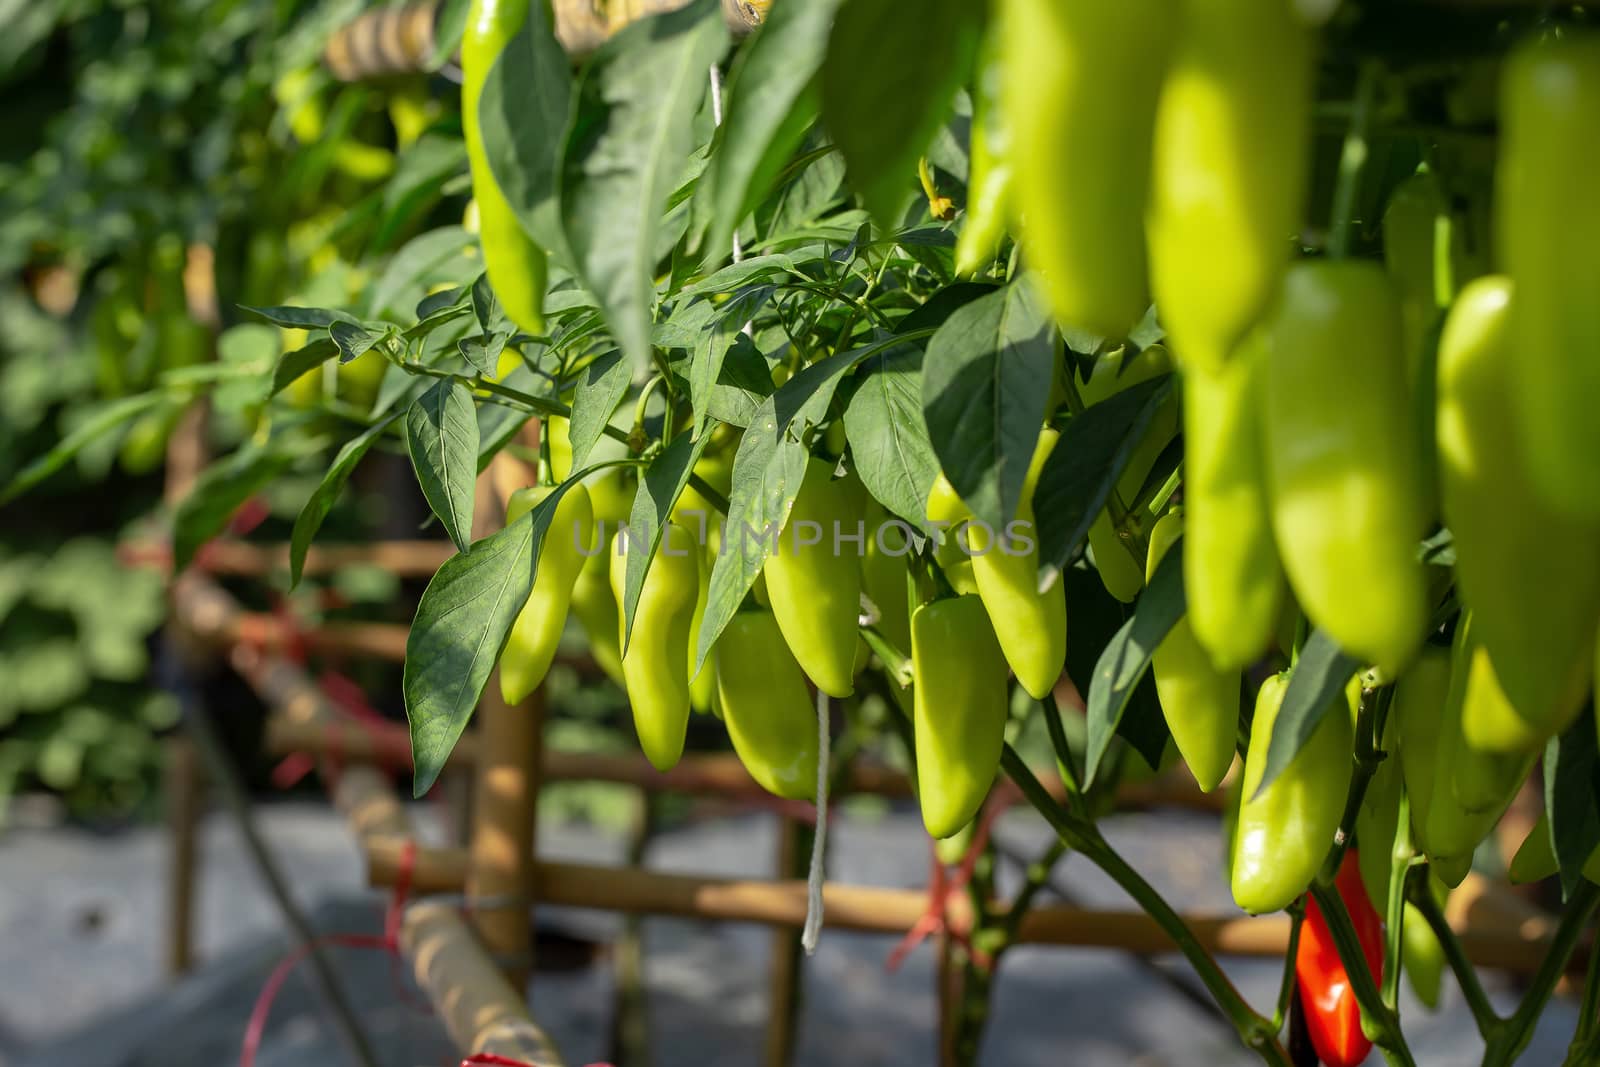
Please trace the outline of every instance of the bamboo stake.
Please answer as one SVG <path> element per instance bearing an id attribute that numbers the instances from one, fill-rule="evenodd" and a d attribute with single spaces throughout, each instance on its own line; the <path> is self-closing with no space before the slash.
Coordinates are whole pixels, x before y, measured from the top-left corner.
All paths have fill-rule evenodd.
<path id="1" fill-rule="evenodd" d="M 473 1053 L 497 1055 L 535 1067 L 561 1067 L 562 1061 L 542 1030 L 529 1018 L 517 989 L 508 982 L 473 937 L 468 925 L 454 909 L 438 903 L 420 902 L 407 909 L 400 931 L 400 949 L 412 967 L 417 984 L 425 991 L 458 1048 Z"/>
<path id="2" fill-rule="evenodd" d="M 172 735 L 165 743 L 164 791 L 169 831 L 169 873 L 167 973 L 174 977 L 186 974 L 193 965 L 193 920 L 198 854 L 198 825 L 203 793 L 199 761 L 191 740 L 181 733 Z"/>
<path id="3" fill-rule="evenodd" d="M 805 881 L 720 878 L 542 861 L 533 865 L 538 898 L 548 903 L 615 911 L 800 927 L 807 907 Z M 1019 924 L 1018 942 L 1120 949 L 1142 955 L 1160 955 L 1176 951 L 1166 933 L 1142 911 L 1097 909 L 1056 905 L 1032 908 Z M 899 935 L 911 927 L 926 909 L 924 891 L 829 883 L 824 890 L 830 928 Z M 1281 957 L 1287 946 L 1289 922 L 1286 916 L 1189 915 L 1184 918 L 1206 950 L 1223 955 Z M 1534 970 L 1550 937 L 1538 927 L 1464 928 L 1457 929 L 1469 957 L 1478 965 L 1517 972 Z M 465 877 L 466 855 L 461 850 L 418 848 L 412 882 L 419 892 L 459 891 Z M 378 887 L 392 884 L 398 872 L 404 841 L 377 837 L 367 842 L 368 882 Z M 951 900 L 950 917 L 957 926 L 970 921 L 970 907 L 959 897 Z"/>

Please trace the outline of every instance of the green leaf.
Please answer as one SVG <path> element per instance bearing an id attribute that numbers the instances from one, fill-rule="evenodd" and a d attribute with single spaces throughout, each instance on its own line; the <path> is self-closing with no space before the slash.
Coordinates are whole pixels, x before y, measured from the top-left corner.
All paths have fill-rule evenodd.
<path id="1" fill-rule="evenodd" d="M 742 291 L 735 298 L 720 306 L 714 319 L 700 331 L 691 358 L 689 377 L 694 419 L 694 432 L 697 436 L 704 432 L 710 414 L 711 398 L 728 352 L 745 326 L 773 296 L 775 289 L 771 286 L 756 286 Z"/>
<path id="2" fill-rule="evenodd" d="M 419 302 L 416 308 L 416 316 L 420 323 L 448 311 L 460 312 L 468 309 L 473 298 L 472 287 L 458 286 L 428 295 Z"/>
<path id="3" fill-rule="evenodd" d="M 641 473 L 640 485 L 628 521 L 625 592 L 621 606 L 623 614 L 623 649 L 627 649 L 639 597 L 649 568 L 654 559 L 672 509 L 687 482 L 695 464 L 709 443 L 709 434 L 693 440 L 688 434 L 679 434 Z M 695 531 L 697 545 L 705 545 L 704 529 Z M 640 546 L 640 538 L 648 538 L 648 545 Z"/>
<path id="4" fill-rule="evenodd" d="M 631 378 L 629 365 L 625 362 L 620 351 L 613 351 L 596 358 L 585 367 L 573 399 L 569 435 L 572 452 L 571 464 L 575 468 L 583 466 L 627 390 Z"/>
<path id="5" fill-rule="evenodd" d="M 545 2 L 526 4 L 529 15 L 516 35 L 508 42 L 487 77 L 479 103 L 479 122 L 491 171 L 525 229 L 543 249 L 557 251 L 564 248 L 558 204 L 561 159 L 554 147 L 562 144 L 568 129 L 573 97 L 571 65 L 549 23 Z"/>
<path id="6" fill-rule="evenodd" d="M 533 582 L 539 551 L 559 500 L 571 482 L 551 493 L 527 515 L 446 561 L 432 578 L 422 596 L 408 636 L 403 676 L 403 689 L 410 728 L 414 769 L 414 795 L 421 797 L 437 779 L 483 693 L 515 617 L 525 603 Z"/>
<path id="7" fill-rule="evenodd" d="M 1079 552 L 1094 521 L 1101 511 L 1160 407 L 1169 400 L 1173 383 L 1170 375 L 1134 386 L 1090 407 L 1068 421 L 1041 473 L 1033 502 L 1038 519 L 1039 555 L 1042 578 L 1065 568 Z"/>
<path id="8" fill-rule="evenodd" d="M 413 238 L 390 256 L 382 274 L 367 289 L 364 296 L 370 315 L 377 317 L 390 317 L 402 314 L 434 284 L 462 284 L 475 278 L 482 271 L 481 262 L 477 257 L 467 258 L 467 250 L 476 248 L 477 240 L 458 225 L 448 225 L 425 232 Z"/>
<path id="9" fill-rule="evenodd" d="M 930 340 L 923 363 L 923 406 L 926 425 L 940 464 L 954 489 L 978 519 L 1000 530 L 1017 515 L 1023 486 L 1043 422 L 1055 371 L 1056 352 L 1050 318 L 1032 286 L 1024 280 L 964 305 L 949 315 Z"/>
<path id="10" fill-rule="evenodd" d="M 922 413 L 922 350 L 913 344 L 884 351 L 865 362 L 861 381 L 844 412 L 845 426 L 856 470 L 869 492 L 885 507 L 918 528 L 926 528 L 926 498 L 940 470 Z"/>
<path id="11" fill-rule="evenodd" d="M 578 86 L 575 115 L 564 148 L 560 179 L 560 211 L 567 242 L 579 273 L 605 311 L 607 322 L 630 361 L 639 368 L 650 362 L 650 325 L 657 230 L 668 195 L 673 191 L 693 146 L 693 120 L 708 87 L 708 70 L 726 45 L 727 31 L 714 0 L 697 0 L 680 10 L 634 22 L 608 41 L 590 62 Z"/>
<path id="12" fill-rule="evenodd" d="M 1181 551 L 1168 551 L 1135 606 L 1134 613 L 1109 642 L 1097 662 L 1087 699 L 1087 744 L 1084 786 L 1089 786 L 1139 684 L 1148 669 L 1153 652 L 1185 613 Z"/>
<path id="13" fill-rule="evenodd" d="M 853 0 L 841 8 L 833 25 L 821 74 L 822 110 L 827 128 L 846 159 L 849 180 L 871 214 L 886 231 L 896 227 L 915 180 L 917 162 L 943 122 L 956 92 L 968 79 L 983 26 L 985 5 L 968 0 L 921 0 L 912 11 L 903 0 Z"/>
<path id="14" fill-rule="evenodd" d="M 257 448 L 245 448 L 204 469 L 189 493 L 178 505 L 173 517 L 172 549 L 174 574 L 188 566 L 201 546 L 221 531 L 240 506 L 279 476 L 290 464 L 292 457 L 284 453 Z"/>
<path id="15" fill-rule="evenodd" d="M 728 514 L 724 525 L 720 552 L 712 571 L 696 657 L 696 672 L 703 666 L 714 644 L 754 582 L 784 525 L 805 473 L 808 453 L 800 438 L 808 425 L 820 425 L 842 377 L 864 360 L 907 341 L 904 336 L 889 338 L 850 352 L 836 354 L 805 367 L 762 403 L 744 434 L 735 457 Z"/>
<path id="16" fill-rule="evenodd" d="M 272 380 L 270 395 L 275 395 L 304 374 L 322 365 L 339 354 L 339 347 L 330 337 L 322 336 L 312 340 L 302 348 L 283 354 L 278 361 Z"/>
<path id="17" fill-rule="evenodd" d="M 1313 735 L 1327 713 L 1347 714 L 1347 706 L 1343 698 L 1344 687 L 1361 666 L 1357 660 L 1345 654 L 1323 630 L 1317 628 L 1307 639 L 1293 668 L 1280 710 L 1274 722 L 1265 769 L 1255 796 L 1259 797 L 1291 762 Z"/>
<path id="18" fill-rule="evenodd" d="M 679 293 L 680 297 L 708 294 L 718 294 L 729 293 L 759 281 L 764 281 L 785 275 L 799 275 L 795 263 L 790 256 L 783 254 L 770 254 L 754 257 L 726 266 L 696 283 L 684 287 Z"/>
<path id="19" fill-rule="evenodd" d="M 1564 733 L 1547 744 L 1544 759 L 1545 799 L 1553 845 L 1558 864 L 1563 897 L 1568 898 L 1584 876 L 1583 869 L 1600 845 L 1600 756 L 1598 752 L 1595 725 L 1589 715 L 1582 715 Z"/>
<path id="20" fill-rule="evenodd" d="M 406 413 L 406 433 L 408 448 L 423 495 L 460 551 L 468 552 L 472 527 L 479 440 L 479 428 L 470 391 L 457 381 L 446 379 L 438 382 L 409 407 Z"/>
<path id="21" fill-rule="evenodd" d="M 86 447 L 111 433 L 122 430 L 135 417 L 164 404 L 168 400 L 163 392 L 150 392 L 120 399 L 109 404 L 71 430 L 45 454 L 35 459 L 18 472 L 0 491 L 0 505 L 13 500 L 59 470 Z"/>
<path id="22" fill-rule="evenodd" d="M 717 382 L 712 388 L 708 408 L 710 418 L 741 428 L 750 425 L 762 403 L 774 390 L 769 365 L 749 336 L 741 333 L 736 336 L 724 360 Z"/>
<path id="23" fill-rule="evenodd" d="M 427 63 L 428 71 L 437 71 L 444 67 L 457 53 L 463 36 L 471 6 L 471 0 L 444 0 L 437 10 L 433 27 L 434 50 Z"/>
<path id="24" fill-rule="evenodd" d="M 804 3 L 779 3 L 735 60 L 729 75 L 724 123 L 699 196 L 710 198 L 712 209 L 705 247 L 718 259 L 730 249 L 735 227 L 773 190 L 795 150 L 801 145 L 821 106 L 816 77 L 826 53 L 829 29 L 840 0 L 810 0 Z"/>
<path id="25" fill-rule="evenodd" d="M 896 327 L 903 333 L 919 329 L 936 329 L 943 325 L 956 311 L 978 299 L 995 293 L 998 287 L 989 283 L 960 281 L 940 289 L 900 320 Z"/>
<path id="26" fill-rule="evenodd" d="M 477 468 L 479 473 L 486 469 L 493 456 L 501 450 L 533 416 L 525 410 L 505 404 L 485 401 L 478 409 L 479 442 Z M 554 396 L 554 389 L 550 379 L 538 374 L 525 361 L 520 363 L 499 382 L 503 385 L 534 397 L 547 398 Z"/>
<path id="27" fill-rule="evenodd" d="M 289 306 L 255 307 L 247 305 L 239 305 L 242 310 L 283 328 L 315 330 L 326 329 L 338 322 L 350 322 L 350 316 L 340 311 L 321 308 L 309 308 Z"/>
<path id="28" fill-rule="evenodd" d="M 401 416 L 396 412 L 374 424 L 357 437 L 345 443 L 336 455 L 332 464 L 297 516 L 291 536 L 289 563 L 291 589 L 298 584 L 302 576 L 305 558 L 309 547 L 356 466 L 372 446 Z"/>
<path id="29" fill-rule="evenodd" d="M 367 352 L 384 338 L 385 334 L 370 330 L 358 324 L 347 322 L 336 322 L 329 327 L 329 335 L 338 349 L 341 363 L 348 363 Z"/>
<path id="30" fill-rule="evenodd" d="M 497 369 L 500 356 L 504 349 L 511 335 L 506 332 L 498 331 L 493 333 L 466 337 L 458 341 L 458 350 L 471 366 L 481 374 L 491 378 Z"/>

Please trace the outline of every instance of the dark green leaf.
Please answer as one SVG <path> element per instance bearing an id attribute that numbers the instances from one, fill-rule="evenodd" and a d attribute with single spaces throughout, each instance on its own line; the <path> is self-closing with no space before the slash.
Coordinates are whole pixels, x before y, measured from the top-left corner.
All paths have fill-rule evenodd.
<path id="1" fill-rule="evenodd" d="M 351 317 L 342 312 L 320 308 L 309 308 L 288 306 L 258 307 L 240 305 L 241 310 L 245 311 L 283 328 L 295 328 L 312 330 L 325 329 L 337 322 L 348 321 Z"/>
<path id="2" fill-rule="evenodd" d="M 438 71 L 446 65 L 458 51 L 471 6 L 471 0 L 443 0 L 434 19 L 433 36 L 434 51 L 428 58 L 427 70 Z"/>
<path id="3" fill-rule="evenodd" d="M 1041 473 L 1033 501 L 1039 525 L 1039 556 L 1042 576 L 1064 569 L 1079 552 L 1096 517 L 1101 511 L 1160 407 L 1170 399 L 1173 383 L 1169 375 L 1130 388 L 1086 409 L 1068 422 Z"/>
<path id="4" fill-rule="evenodd" d="M 470 546 L 479 442 L 479 429 L 470 390 L 454 380 L 444 379 L 425 392 L 406 412 L 406 433 L 408 448 L 422 492 L 459 551 L 466 552 Z"/>
<path id="5" fill-rule="evenodd" d="M 926 528 L 926 500 L 940 469 L 922 414 L 922 349 L 909 344 L 882 352 L 865 362 L 861 381 L 844 412 L 845 425 L 856 470 L 869 492 L 885 507 L 917 528 Z"/>
<path id="6" fill-rule="evenodd" d="M 720 377 L 726 355 L 745 325 L 775 293 L 773 286 L 756 286 L 742 291 L 732 300 L 718 307 L 716 316 L 700 333 L 692 353 L 689 376 L 696 436 L 703 433 L 707 423 L 713 390 Z"/>
<path id="7" fill-rule="evenodd" d="M 729 249 L 736 226 L 772 190 L 784 168 L 814 122 L 821 104 L 815 81 L 826 50 L 829 29 L 840 0 L 811 0 L 805 3 L 778 4 L 735 61 L 728 78 L 725 120 L 702 188 L 713 204 L 706 248 L 719 259 Z"/>
<path id="8" fill-rule="evenodd" d="M 601 437 L 607 424 L 626 392 L 631 378 L 630 367 L 624 360 L 621 351 L 613 351 L 597 358 L 585 367 L 573 400 L 569 431 L 572 454 L 571 462 L 574 469 L 583 466 L 591 450 Z"/>
<path id="9" fill-rule="evenodd" d="M 639 595 L 674 505 L 687 482 L 691 472 L 710 440 L 709 435 L 702 435 L 697 441 L 686 434 L 680 434 L 642 471 L 640 484 L 628 522 L 625 593 L 621 606 L 624 620 L 623 645 L 625 650 L 629 641 Z M 705 544 L 704 529 L 694 530 L 697 546 Z"/>
<path id="10" fill-rule="evenodd" d="M 1087 746 L 1084 786 L 1091 785 L 1112 736 L 1116 733 L 1131 698 L 1149 666 L 1151 655 L 1185 612 L 1182 570 L 1182 551 L 1168 551 L 1137 603 L 1133 614 L 1107 645 L 1098 660 L 1087 699 Z"/>
<path id="11" fill-rule="evenodd" d="M 1317 629 L 1308 637 L 1292 670 L 1282 704 L 1274 723 L 1266 764 L 1256 796 L 1260 795 L 1291 762 L 1313 735 L 1327 713 L 1346 714 L 1348 709 L 1343 697 L 1345 686 L 1361 666 L 1357 660 L 1345 654 L 1323 630 Z"/>
<path id="12" fill-rule="evenodd" d="M 384 334 L 367 329 L 357 324 L 348 322 L 336 322 L 329 327 L 329 335 L 339 350 L 341 363 L 347 363 L 366 353 L 383 338 Z"/>
<path id="13" fill-rule="evenodd" d="M 433 785 L 471 716 L 490 677 L 514 619 L 526 601 L 532 585 L 538 553 L 565 486 L 542 500 L 529 514 L 446 561 L 425 589 L 408 635 L 403 682 L 414 764 L 414 794 L 421 797 Z"/>
<path id="14" fill-rule="evenodd" d="M 526 230 L 543 249 L 558 251 L 564 248 L 557 202 L 561 160 L 557 149 L 567 132 L 573 97 L 572 68 L 548 20 L 546 3 L 528 3 L 529 17 L 503 50 L 487 77 L 479 103 L 479 120 L 491 171 Z"/>
<path id="15" fill-rule="evenodd" d="M 907 314 L 897 325 L 898 331 L 907 332 L 922 329 L 936 329 L 943 325 L 956 311 L 978 299 L 996 293 L 996 285 L 978 282 L 962 281 L 952 284 L 934 293 L 922 304 Z"/>
<path id="16" fill-rule="evenodd" d="M 339 348 L 328 336 L 322 336 L 312 340 L 304 347 L 284 354 L 279 360 L 273 376 L 270 395 L 275 395 L 304 374 L 318 367 L 339 354 Z"/>
<path id="17" fill-rule="evenodd" d="M 71 430 L 44 455 L 32 461 L 14 476 L 0 491 L 0 505 L 14 499 L 56 472 L 86 447 L 110 433 L 123 429 L 137 416 L 166 403 L 169 398 L 162 392 L 150 392 L 120 399 L 109 404 Z"/>
<path id="18" fill-rule="evenodd" d="M 480 259 L 467 257 L 466 252 L 476 246 L 476 239 L 458 225 L 448 225 L 425 232 L 413 238 L 390 256 L 382 273 L 363 295 L 372 317 L 389 318 L 401 314 L 424 295 L 424 290 L 438 283 L 461 284 L 474 278 L 482 270 Z"/>
<path id="19" fill-rule="evenodd" d="M 711 418 L 741 428 L 749 426 L 762 402 L 774 391 L 769 365 L 749 336 L 741 333 L 735 336 L 733 344 L 724 359 L 717 383 L 712 389 L 708 411 Z"/>
<path id="20" fill-rule="evenodd" d="M 931 338 L 923 364 L 923 406 L 926 425 L 942 469 L 956 491 L 978 519 L 1000 530 L 1017 515 L 1026 474 L 1037 443 L 1055 373 L 1056 353 L 1049 316 L 1032 286 L 1024 281 L 975 300 L 954 311 Z"/>
<path id="21" fill-rule="evenodd" d="M 805 473 L 808 453 L 800 439 L 807 426 L 821 423 L 842 377 L 864 360 L 905 341 L 896 337 L 823 359 L 802 369 L 762 403 L 742 438 L 733 467 L 729 509 L 724 526 L 720 553 L 712 570 L 696 658 L 696 671 L 703 667 L 709 652 L 754 582 L 784 525 Z"/>
<path id="22" fill-rule="evenodd" d="M 490 377 L 494 376 L 497 369 L 500 357 L 510 337 L 509 332 L 497 331 L 492 333 L 465 337 L 458 342 L 458 351 L 480 374 Z"/>
<path id="23" fill-rule="evenodd" d="M 322 480 L 299 512 L 291 536 L 289 561 L 291 588 L 299 584 L 309 546 L 343 489 L 354 469 L 371 447 L 400 417 L 398 411 L 376 423 L 341 448 Z"/>
<path id="24" fill-rule="evenodd" d="M 657 230 L 667 198 L 674 189 L 693 146 L 693 120 L 708 87 L 708 69 L 724 49 L 728 34 L 715 0 L 697 0 L 682 9 L 631 23 L 603 46 L 589 64 L 577 88 L 576 110 L 563 152 L 559 200 L 563 229 L 579 274 L 599 300 L 614 335 L 636 368 L 650 363 L 650 329 Z"/>
<path id="25" fill-rule="evenodd" d="M 1564 898 L 1569 897 L 1584 876 L 1583 869 L 1600 846 L 1600 756 L 1597 752 L 1596 729 L 1591 717 L 1585 713 L 1562 734 L 1548 743 L 1544 758 L 1545 802 Z"/>
<path id="26" fill-rule="evenodd" d="M 280 475 L 293 459 L 285 453 L 247 448 L 227 457 L 204 470 L 188 494 L 179 504 L 174 512 L 172 542 L 174 574 L 188 566 L 201 546 L 221 531 L 241 505 Z"/>
<path id="27" fill-rule="evenodd" d="M 821 73 L 822 109 L 827 128 L 847 161 L 849 181 L 884 230 L 895 229 L 913 184 L 918 160 L 947 116 L 955 91 L 968 80 L 983 25 L 985 5 L 967 0 L 922 0 L 910 11 L 904 0 L 853 0 L 840 9 L 831 32 Z"/>
<path id="28" fill-rule="evenodd" d="M 472 287 L 458 286 L 428 295 L 419 302 L 416 309 L 416 318 L 421 322 L 446 311 L 467 305 L 472 299 Z"/>

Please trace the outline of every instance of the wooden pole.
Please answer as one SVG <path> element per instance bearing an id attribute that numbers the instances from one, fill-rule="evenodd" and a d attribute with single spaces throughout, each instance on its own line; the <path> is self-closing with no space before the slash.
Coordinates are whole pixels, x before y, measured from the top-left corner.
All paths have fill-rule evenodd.
<path id="1" fill-rule="evenodd" d="M 465 888 L 474 927 L 485 946 L 514 986 L 523 987 L 532 970 L 532 859 L 536 852 L 535 839 L 537 790 L 544 693 L 542 687 L 520 706 L 509 706 L 501 697 L 498 667 L 491 676 L 475 713 L 478 753 L 473 804 L 475 823 L 469 844 Z M 506 506 L 494 489 L 497 458 L 477 484 L 475 536 L 482 537 L 496 529 Z"/>
<path id="2" fill-rule="evenodd" d="M 518 988 L 510 984 L 473 937 L 468 925 L 455 910 L 442 904 L 422 902 L 408 907 L 401 926 L 399 943 L 419 986 L 425 991 L 456 1045 L 464 1054 L 492 1054 L 535 1067 L 561 1067 L 562 1061 L 542 1030 L 530 1019 Z"/>
<path id="3" fill-rule="evenodd" d="M 539 899 L 548 903 L 615 911 L 800 927 L 807 911 L 805 881 L 716 878 L 635 869 L 540 861 L 532 870 Z M 1163 955 L 1176 951 L 1164 930 L 1145 913 L 1135 910 L 1111 910 L 1054 905 L 1032 908 L 1019 924 L 1018 942 L 1120 949 L 1142 955 Z M 889 934 L 905 933 L 924 912 L 927 900 L 924 891 L 829 883 L 823 890 L 830 928 Z M 1282 957 L 1290 925 L 1286 916 L 1186 915 L 1185 919 L 1202 947 L 1221 955 Z M 1535 924 L 1456 927 L 1469 957 L 1478 965 L 1518 972 L 1535 970 L 1549 942 L 1548 928 Z M 417 849 L 412 883 L 420 893 L 459 890 L 466 875 L 467 855 L 459 850 L 423 848 Z M 368 881 L 375 886 L 392 885 L 399 870 L 404 840 L 378 837 L 367 842 Z M 970 907 L 962 897 L 950 901 L 951 918 L 958 925 L 970 920 Z"/>
<path id="4" fill-rule="evenodd" d="M 166 966 L 168 975 L 177 977 L 187 973 L 193 965 L 193 922 L 198 850 L 198 825 L 203 802 L 203 787 L 199 761 L 192 742 L 186 735 L 179 733 L 168 738 L 165 743 L 164 791 L 169 832 L 169 904 Z"/>
<path id="5" fill-rule="evenodd" d="M 803 959 L 798 931 L 788 927 L 776 927 L 770 938 L 768 1019 L 765 1041 L 765 1067 L 789 1067 L 796 1041 Z M 810 852 L 811 836 L 797 819 L 780 816 L 775 868 L 775 875 L 778 880 L 792 879 L 802 872 Z"/>

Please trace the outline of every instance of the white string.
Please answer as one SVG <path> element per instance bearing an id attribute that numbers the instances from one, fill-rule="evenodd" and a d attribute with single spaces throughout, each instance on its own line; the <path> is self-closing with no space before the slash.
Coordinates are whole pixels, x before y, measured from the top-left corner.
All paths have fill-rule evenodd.
<path id="1" fill-rule="evenodd" d="M 819 689 L 817 695 L 817 712 L 819 739 L 816 810 L 817 816 L 808 876 L 807 913 L 801 939 L 802 946 L 807 956 L 813 955 L 818 942 L 824 917 L 823 910 L 824 860 L 828 804 L 828 789 L 830 736 L 828 695 Z"/>

